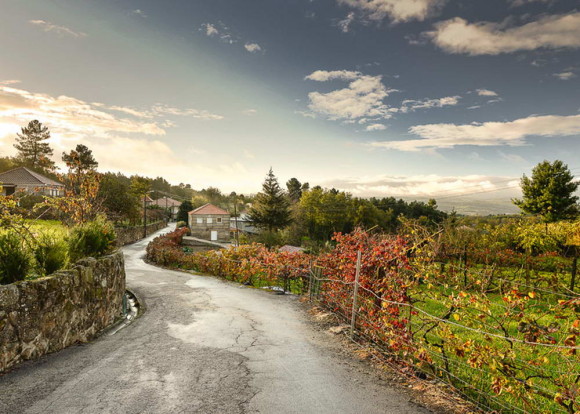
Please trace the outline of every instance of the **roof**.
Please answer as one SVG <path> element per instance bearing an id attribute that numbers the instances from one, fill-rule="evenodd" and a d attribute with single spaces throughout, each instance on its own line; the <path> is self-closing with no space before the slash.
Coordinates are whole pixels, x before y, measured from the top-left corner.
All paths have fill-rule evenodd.
<path id="1" fill-rule="evenodd" d="M 168 197 L 163 197 L 154 201 L 152 204 L 155 205 L 162 207 L 179 207 L 181 204 L 181 202 Z"/>
<path id="2" fill-rule="evenodd" d="M 285 245 L 277 249 L 280 251 L 278 252 L 293 253 L 299 253 L 304 252 L 305 248 L 289 245 Z"/>
<path id="3" fill-rule="evenodd" d="M 203 215 L 207 214 L 214 215 L 229 215 L 230 213 L 216 206 L 209 203 L 206 204 L 200 207 L 189 212 L 189 214 L 196 215 Z"/>
<path id="4" fill-rule="evenodd" d="M 64 186 L 63 184 L 37 173 L 25 167 L 18 167 L 0 174 L 0 181 L 7 184 L 22 185 L 51 186 Z"/>

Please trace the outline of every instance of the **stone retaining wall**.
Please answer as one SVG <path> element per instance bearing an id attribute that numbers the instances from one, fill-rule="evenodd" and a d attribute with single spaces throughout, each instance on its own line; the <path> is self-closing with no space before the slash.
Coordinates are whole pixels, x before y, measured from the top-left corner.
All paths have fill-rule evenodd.
<path id="1" fill-rule="evenodd" d="M 22 361 L 37 358 L 45 354 L 60 350 L 74 343 L 87 342 L 122 316 L 122 303 L 125 290 L 125 273 L 123 253 L 118 252 L 98 259 L 86 258 L 79 261 L 71 269 L 57 272 L 49 277 L 0 286 L 0 373 Z"/>
<path id="2" fill-rule="evenodd" d="M 131 227 L 121 227 L 115 228 L 117 235 L 117 243 L 118 247 L 133 243 L 139 240 L 143 239 L 143 226 L 133 226 Z M 165 221 L 158 222 L 147 225 L 147 236 L 163 228 L 167 225 Z"/>

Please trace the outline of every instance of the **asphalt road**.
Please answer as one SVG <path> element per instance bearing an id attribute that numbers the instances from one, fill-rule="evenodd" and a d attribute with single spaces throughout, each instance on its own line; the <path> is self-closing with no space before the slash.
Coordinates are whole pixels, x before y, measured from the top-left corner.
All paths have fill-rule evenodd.
<path id="1" fill-rule="evenodd" d="M 216 278 L 159 269 L 143 262 L 142 258 L 148 239 L 124 248 L 126 260 L 128 287 L 144 299 L 147 309 L 143 316 L 115 334 L 107 333 L 89 344 L 74 346 L 36 361 L 26 363 L 0 379 L 0 413 L 75 413 L 334 413 L 428 413 L 409 401 L 409 397 L 342 357 L 328 343 L 336 339 L 310 326 L 295 296 L 279 295 L 226 282 Z"/>

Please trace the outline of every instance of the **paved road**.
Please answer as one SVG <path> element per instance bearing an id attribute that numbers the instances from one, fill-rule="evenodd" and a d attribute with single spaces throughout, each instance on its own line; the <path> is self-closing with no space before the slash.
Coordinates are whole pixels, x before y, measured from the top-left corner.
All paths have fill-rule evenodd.
<path id="1" fill-rule="evenodd" d="M 216 278 L 163 270 L 146 264 L 141 260 L 147 240 L 125 247 L 128 286 L 144 298 L 148 310 L 137 321 L 113 335 L 107 334 L 89 344 L 73 347 L 29 363 L 0 378 L 0 413 L 75 413 L 311 413 L 428 413 L 409 401 L 407 397 L 337 355 L 327 344 L 333 339 L 309 326 L 295 297 L 278 295 L 225 282 Z"/>

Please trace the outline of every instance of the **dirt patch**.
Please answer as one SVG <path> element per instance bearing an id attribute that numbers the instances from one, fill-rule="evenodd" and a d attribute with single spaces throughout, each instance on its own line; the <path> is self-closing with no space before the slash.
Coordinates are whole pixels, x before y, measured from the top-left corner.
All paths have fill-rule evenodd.
<path id="1" fill-rule="evenodd" d="M 376 349 L 369 343 L 352 341 L 350 337 L 350 327 L 343 319 L 321 307 L 314 305 L 305 298 L 301 298 L 302 309 L 307 316 L 307 319 L 315 329 L 324 333 L 331 339 L 327 342 L 328 347 L 332 349 L 342 358 L 347 358 L 356 361 L 366 369 L 372 371 L 382 380 L 404 392 L 411 400 L 435 413 L 465 414 L 470 413 L 482 413 L 476 407 L 462 399 L 458 392 L 446 384 L 436 379 L 422 379 L 417 377 L 412 369 L 390 359 Z"/>

